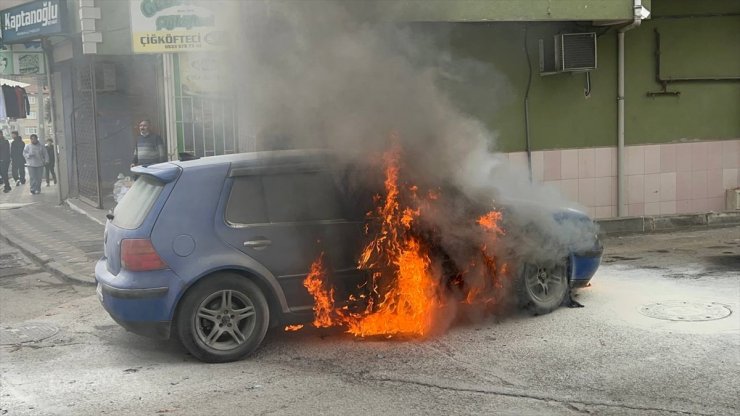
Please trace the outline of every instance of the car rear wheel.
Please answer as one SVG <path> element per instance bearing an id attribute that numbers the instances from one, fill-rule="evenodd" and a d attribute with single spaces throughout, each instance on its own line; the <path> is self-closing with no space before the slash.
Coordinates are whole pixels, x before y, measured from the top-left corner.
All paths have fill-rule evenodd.
<path id="1" fill-rule="evenodd" d="M 259 346 L 267 331 L 269 322 L 269 310 L 266 299 L 258 286 L 246 278 L 231 274 L 220 274 L 205 279 L 186 293 L 182 300 L 176 320 L 176 329 L 179 340 L 188 351 L 200 360 L 213 363 L 234 361 L 249 355 Z"/>
<path id="2" fill-rule="evenodd" d="M 521 305 L 527 310 L 537 315 L 547 314 L 558 308 L 563 302 L 569 289 L 568 285 L 567 268 L 567 264 L 565 260 L 556 264 L 546 264 L 528 263 L 523 266 L 520 275 L 517 287 L 518 297 Z"/>

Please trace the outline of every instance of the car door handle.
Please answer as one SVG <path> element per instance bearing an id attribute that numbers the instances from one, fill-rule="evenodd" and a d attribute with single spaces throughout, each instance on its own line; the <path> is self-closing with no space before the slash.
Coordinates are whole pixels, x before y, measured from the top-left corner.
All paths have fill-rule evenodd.
<path id="1" fill-rule="evenodd" d="M 264 249 L 271 245 L 272 244 L 271 240 L 265 239 L 258 239 L 256 240 L 252 240 L 246 241 L 242 244 L 246 247 L 255 248 L 253 249 L 259 250 Z"/>

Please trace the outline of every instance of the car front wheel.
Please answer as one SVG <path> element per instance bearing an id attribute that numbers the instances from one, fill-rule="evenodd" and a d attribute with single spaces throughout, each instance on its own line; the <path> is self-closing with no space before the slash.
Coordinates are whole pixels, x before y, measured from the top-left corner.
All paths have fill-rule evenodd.
<path id="1" fill-rule="evenodd" d="M 537 315 L 547 314 L 558 308 L 563 302 L 569 290 L 567 272 L 567 263 L 563 261 L 556 264 L 546 264 L 528 263 L 523 266 L 519 279 L 517 290 L 520 303 L 524 308 Z"/>
<path id="2" fill-rule="evenodd" d="M 176 329 L 179 340 L 188 351 L 200 360 L 213 363 L 234 361 L 249 355 L 259 346 L 267 331 L 269 322 L 269 310 L 266 299 L 258 286 L 246 278 L 230 274 L 220 274 L 208 278 L 195 286 L 183 297 L 176 320 Z"/>

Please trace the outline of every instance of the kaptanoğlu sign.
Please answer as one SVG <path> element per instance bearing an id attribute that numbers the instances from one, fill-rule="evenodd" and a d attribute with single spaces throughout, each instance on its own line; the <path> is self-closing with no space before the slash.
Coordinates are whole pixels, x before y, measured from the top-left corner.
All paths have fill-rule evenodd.
<path id="1" fill-rule="evenodd" d="M 216 0 L 130 0 L 132 43 L 133 53 L 152 53 L 224 50 L 228 45 L 229 40 L 227 16 L 229 15 L 229 7 L 233 7 L 235 2 Z"/>
<path id="2" fill-rule="evenodd" d="M 1 11 L 2 35 L 2 43 L 7 44 L 18 43 L 43 37 L 62 33 L 66 31 L 66 12 L 64 0 L 39 0 Z"/>

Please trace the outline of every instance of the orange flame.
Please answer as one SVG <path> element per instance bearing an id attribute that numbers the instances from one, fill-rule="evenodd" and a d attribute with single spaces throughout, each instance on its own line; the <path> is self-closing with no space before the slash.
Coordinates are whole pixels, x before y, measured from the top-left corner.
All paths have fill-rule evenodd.
<path id="1" fill-rule="evenodd" d="M 313 308 L 314 312 L 314 318 L 313 325 L 318 328 L 332 326 L 333 322 L 331 318 L 331 314 L 334 308 L 334 292 L 333 288 L 327 290 L 326 274 L 323 268 L 323 251 L 318 259 L 313 262 L 309 275 L 304 279 L 304 285 L 315 299 L 315 303 Z"/>
<path id="2" fill-rule="evenodd" d="M 438 293 L 438 281 L 431 274 L 429 268 L 429 259 L 422 251 L 420 244 L 413 239 L 409 238 L 396 261 L 396 268 L 394 284 L 385 295 L 383 299 L 378 305 L 376 310 L 349 322 L 348 332 L 360 336 L 405 334 L 423 336 L 429 333 L 435 320 L 435 314 L 443 304 Z"/>
<path id="3" fill-rule="evenodd" d="M 357 268 L 371 272 L 370 288 L 372 295 L 359 297 L 367 302 L 363 311 L 351 313 L 347 307 L 338 308 L 334 307 L 334 291 L 328 287 L 325 270 L 322 265 L 323 253 L 313 264 L 304 284 L 315 300 L 314 309 L 315 318 L 313 323 L 314 327 L 345 326 L 348 332 L 356 336 L 393 335 L 424 336 L 430 334 L 446 303 L 440 277 L 431 272 L 428 248 L 411 234 L 412 225 L 418 219 L 425 204 L 440 198 L 439 192 L 428 192 L 428 201 L 420 202 L 417 198 L 418 187 L 414 185 L 399 187 L 399 181 L 401 150 L 394 134 L 391 147 L 383 156 L 385 167 L 385 196 L 376 196 L 376 208 L 368 214 L 368 218 L 380 222 L 373 227 L 366 223 L 365 231 L 374 230 L 374 235 L 361 252 Z M 504 232 L 497 226 L 502 213 L 492 211 L 476 220 L 487 233 L 493 234 L 486 241 L 491 241 Z M 488 292 L 495 282 L 488 280 L 467 289 L 464 302 L 472 304 L 481 300 L 484 292 Z M 496 279 L 497 269 L 492 256 L 486 253 L 485 246 L 481 250 L 483 257 L 483 265 L 477 268 L 478 272 Z M 358 300 L 351 296 L 350 301 Z"/>
<path id="4" fill-rule="evenodd" d="M 304 325 L 297 325 L 291 325 L 285 326 L 284 331 L 286 332 L 297 331 L 303 328 L 305 326 Z"/>
<path id="5" fill-rule="evenodd" d="M 495 211 L 491 211 L 486 214 L 478 218 L 477 223 L 487 231 L 503 234 L 504 233 L 502 229 L 500 229 L 499 225 L 502 215 L 500 212 Z"/>

